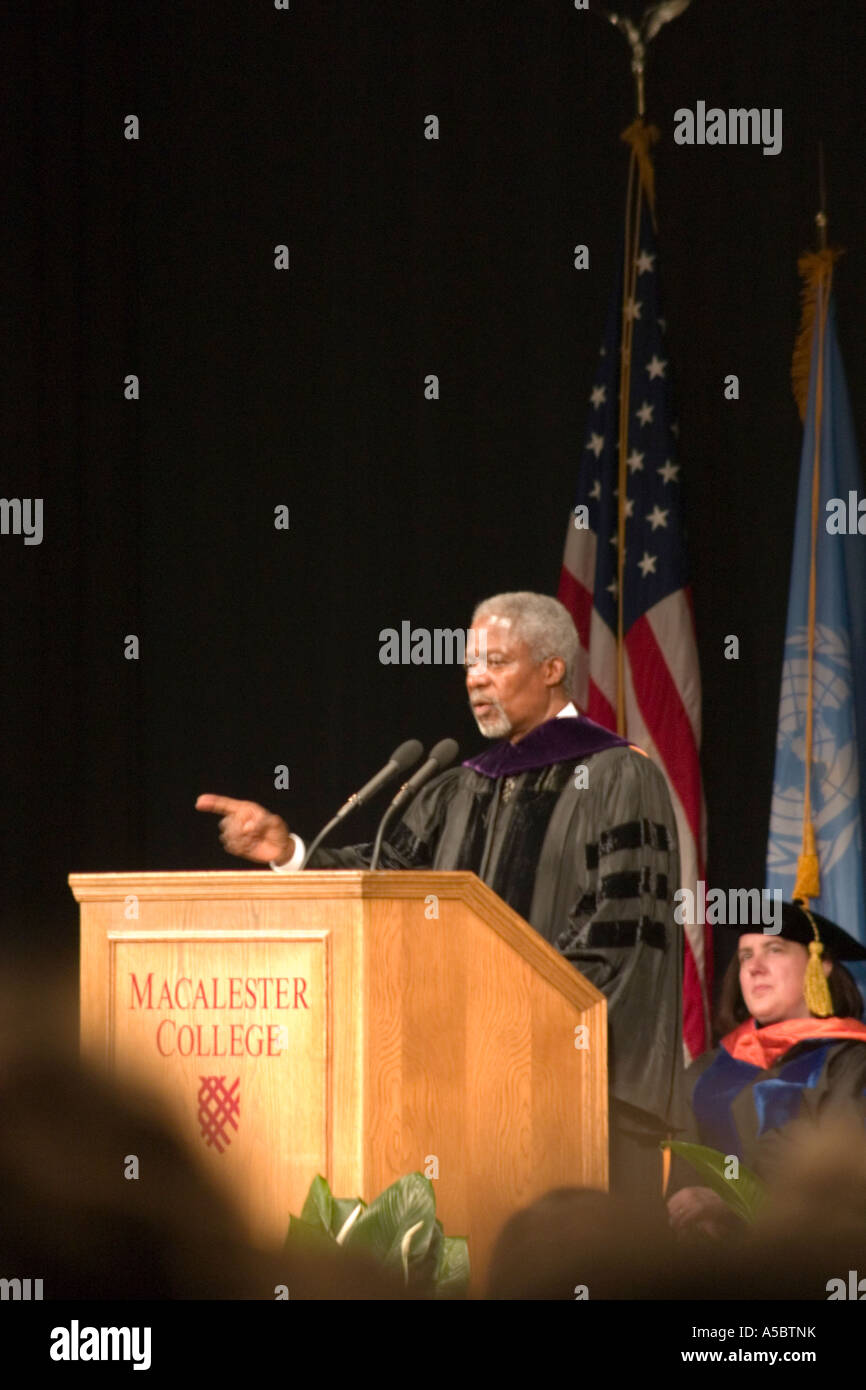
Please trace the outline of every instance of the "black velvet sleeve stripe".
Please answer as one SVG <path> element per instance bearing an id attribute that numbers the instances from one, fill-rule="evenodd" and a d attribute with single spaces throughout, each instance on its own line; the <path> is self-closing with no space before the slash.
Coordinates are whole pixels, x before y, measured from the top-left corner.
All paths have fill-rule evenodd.
<path id="1" fill-rule="evenodd" d="M 611 949 L 634 947 L 639 939 L 652 947 L 664 949 L 666 945 L 666 936 L 664 924 L 645 917 L 636 920 L 602 921 L 591 924 L 579 946 L 585 948 Z"/>
<path id="2" fill-rule="evenodd" d="M 656 874 L 646 865 L 639 870 L 621 872 L 602 876 L 598 896 L 605 900 L 633 898 L 648 894 L 659 900 L 667 900 L 667 876 L 663 874 Z"/>
<path id="3" fill-rule="evenodd" d="M 645 819 L 620 824 L 602 832 L 596 845 L 587 846 L 587 866 L 591 868 L 597 867 L 599 859 L 621 850 L 636 849 L 645 846 L 658 850 L 669 851 L 671 847 L 669 833 L 665 825 Z M 590 849 L 594 855 L 594 862 L 590 863 Z"/>
<path id="4" fill-rule="evenodd" d="M 645 875 L 643 870 L 636 871 L 626 871 L 602 876 L 600 882 L 599 897 L 603 899 L 621 899 L 638 897 L 642 892 Z"/>
<path id="5" fill-rule="evenodd" d="M 380 863 L 382 868 L 395 868 L 424 869 L 429 867 L 432 862 L 430 848 L 426 841 L 411 832 L 402 820 L 393 829 L 388 844 L 384 845 Z"/>

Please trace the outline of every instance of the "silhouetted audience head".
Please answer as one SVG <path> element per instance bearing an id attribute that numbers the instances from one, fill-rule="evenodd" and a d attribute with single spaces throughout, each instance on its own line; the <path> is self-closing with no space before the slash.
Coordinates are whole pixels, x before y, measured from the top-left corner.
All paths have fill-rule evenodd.
<path id="1" fill-rule="evenodd" d="M 488 1297 L 495 1299 L 596 1299 L 646 1297 L 644 1290 L 657 1277 L 660 1266 L 668 1270 L 678 1257 L 675 1243 L 662 1210 L 650 1212 L 598 1190 L 563 1187 L 550 1192 L 506 1221 L 494 1247 L 488 1283 Z"/>
<path id="2" fill-rule="evenodd" d="M 160 1102 L 150 1095 L 81 1066 L 69 1052 L 72 1008 L 68 994 L 43 980 L 39 992 L 2 990 L 0 999 L 0 1270 L 6 1278 L 43 1279 L 43 1299 L 275 1299 L 277 1286 L 286 1285 L 291 1299 L 403 1297 L 403 1289 L 377 1267 L 337 1251 L 338 1257 L 256 1248 L 247 1240 L 242 1220 L 223 1191 L 215 1188 L 173 1128 Z M 124 1177 L 126 1157 L 137 1157 L 139 1178 Z"/>
<path id="3" fill-rule="evenodd" d="M 855 1271 L 866 1280 L 866 1138 L 861 1124 L 850 1118 L 803 1128 L 753 1224 L 742 1223 L 737 1236 L 725 1242 L 694 1234 L 680 1242 L 654 1216 L 613 1195 L 586 1189 L 557 1189 L 509 1217 L 494 1246 L 487 1293 L 493 1299 L 827 1300 L 836 1282 Z"/>

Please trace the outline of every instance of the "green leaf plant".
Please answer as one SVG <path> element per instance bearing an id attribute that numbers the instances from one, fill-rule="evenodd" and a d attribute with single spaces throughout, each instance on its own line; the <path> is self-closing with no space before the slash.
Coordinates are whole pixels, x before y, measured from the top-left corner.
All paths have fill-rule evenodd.
<path id="1" fill-rule="evenodd" d="M 397 1180 L 368 1205 L 361 1199 L 334 1198 L 326 1179 L 319 1175 L 313 1180 L 299 1217 L 291 1216 L 286 1246 L 300 1251 L 341 1250 L 366 1254 L 400 1276 L 405 1286 L 415 1294 L 441 1299 L 466 1298 L 470 1272 L 467 1240 L 463 1237 L 446 1237 L 435 1213 L 435 1197 L 431 1181 L 416 1171 Z"/>
<path id="2" fill-rule="evenodd" d="M 712 1148 L 683 1141 L 663 1141 L 660 1146 L 683 1158 L 700 1174 L 706 1185 L 722 1198 L 735 1214 L 748 1224 L 753 1224 L 767 1197 L 767 1188 L 760 1178 L 742 1163 L 738 1163 L 738 1177 L 725 1177 L 725 1172 L 731 1158 Z"/>

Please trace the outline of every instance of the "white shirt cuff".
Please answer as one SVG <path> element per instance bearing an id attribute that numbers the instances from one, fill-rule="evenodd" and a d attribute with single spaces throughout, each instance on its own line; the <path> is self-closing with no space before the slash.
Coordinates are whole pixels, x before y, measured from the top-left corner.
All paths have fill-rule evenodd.
<path id="1" fill-rule="evenodd" d="M 305 842 L 295 833 L 295 850 L 290 860 L 283 864 L 278 864 L 273 861 L 269 861 L 271 869 L 279 873 L 285 873 L 296 872 L 300 870 L 306 850 Z"/>

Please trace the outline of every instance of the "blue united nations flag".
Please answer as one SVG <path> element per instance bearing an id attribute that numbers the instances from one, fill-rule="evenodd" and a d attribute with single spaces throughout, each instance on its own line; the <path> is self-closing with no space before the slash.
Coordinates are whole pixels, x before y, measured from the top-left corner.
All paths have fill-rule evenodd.
<path id="1" fill-rule="evenodd" d="M 785 899 L 804 895 L 809 905 L 866 944 L 866 876 L 862 854 L 866 784 L 860 768 L 860 748 L 866 746 L 866 506 L 858 513 L 858 500 L 864 495 L 844 371 L 837 339 L 832 283 L 834 252 L 826 250 L 801 258 L 800 269 L 806 281 L 803 330 L 795 359 L 795 380 L 799 359 L 804 395 L 807 369 L 808 381 L 780 701 L 766 880 L 767 889 L 781 889 Z"/>

